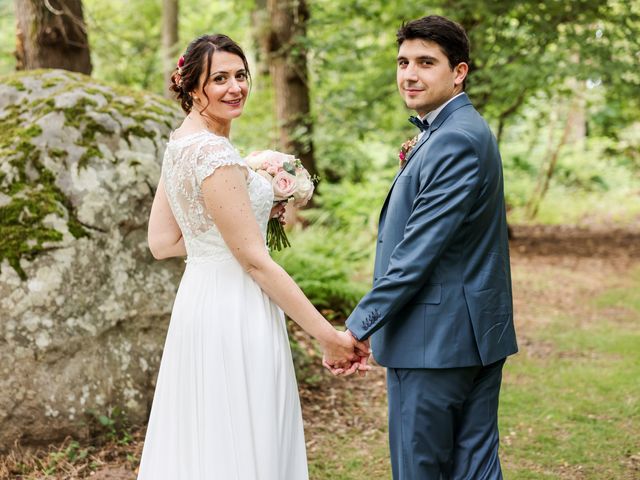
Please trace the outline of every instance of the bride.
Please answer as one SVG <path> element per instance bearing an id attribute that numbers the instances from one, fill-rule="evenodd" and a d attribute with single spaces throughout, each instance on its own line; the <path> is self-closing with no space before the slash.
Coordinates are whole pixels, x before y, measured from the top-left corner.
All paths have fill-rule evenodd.
<path id="1" fill-rule="evenodd" d="M 249 169 L 229 140 L 231 121 L 242 114 L 250 79 L 247 61 L 241 48 L 226 35 L 206 35 L 193 40 L 178 64 L 171 86 L 187 115 L 180 127 L 171 134 L 163 161 L 162 173 L 151 211 L 148 236 L 150 250 L 156 259 L 187 255 L 186 267 L 175 300 L 161 363 L 138 476 L 139 480 L 302 480 L 308 478 L 301 411 L 283 311 L 321 344 L 327 363 L 339 367 L 344 375 L 367 367 L 368 346 L 355 340 L 349 333 L 336 331 L 313 306 L 289 275 L 270 257 L 264 241 L 269 218 L 282 215 L 282 208 L 274 208 L 271 183 Z"/>

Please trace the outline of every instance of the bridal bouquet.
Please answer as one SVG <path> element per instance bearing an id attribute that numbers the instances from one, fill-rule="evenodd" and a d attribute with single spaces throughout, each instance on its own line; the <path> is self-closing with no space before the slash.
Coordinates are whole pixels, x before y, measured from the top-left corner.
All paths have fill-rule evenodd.
<path id="1" fill-rule="evenodd" d="M 274 196 L 274 204 L 291 202 L 296 206 L 305 206 L 312 196 L 314 191 L 314 180 L 303 166 L 300 160 L 291 155 L 271 150 L 264 150 L 250 153 L 245 160 L 251 168 L 270 182 L 273 188 Z M 269 220 L 267 231 L 267 244 L 270 248 L 278 251 L 285 247 L 289 248 L 290 244 L 282 225 L 276 217 Z"/>

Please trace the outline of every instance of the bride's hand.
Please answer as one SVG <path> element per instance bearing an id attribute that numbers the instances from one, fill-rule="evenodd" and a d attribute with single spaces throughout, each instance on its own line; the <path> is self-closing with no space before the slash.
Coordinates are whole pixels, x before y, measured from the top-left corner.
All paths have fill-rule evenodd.
<path id="1" fill-rule="evenodd" d="M 370 352 L 368 342 L 359 342 L 348 330 L 343 332 L 337 331 L 333 341 L 323 345 L 323 365 L 331 371 L 335 375 L 349 375 L 359 370 L 365 371 L 370 369 L 366 362 Z"/>
<path id="2" fill-rule="evenodd" d="M 285 212 L 286 202 L 278 202 L 273 206 L 271 210 L 270 217 L 268 218 L 277 218 L 282 225 L 286 225 L 285 216 Z"/>

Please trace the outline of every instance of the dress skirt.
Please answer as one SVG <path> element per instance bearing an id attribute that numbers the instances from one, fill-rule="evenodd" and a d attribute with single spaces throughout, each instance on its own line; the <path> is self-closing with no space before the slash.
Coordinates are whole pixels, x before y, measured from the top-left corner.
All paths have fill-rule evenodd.
<path id="1" fill-rule="evenodd" d="M 308 475 L 301 409 L 284 315 L 233 257 L 224 260 L 206 259 L 189 260 L 176 296 L 161 363 L 138 476 L 138 480 L 307 480 Z"/>

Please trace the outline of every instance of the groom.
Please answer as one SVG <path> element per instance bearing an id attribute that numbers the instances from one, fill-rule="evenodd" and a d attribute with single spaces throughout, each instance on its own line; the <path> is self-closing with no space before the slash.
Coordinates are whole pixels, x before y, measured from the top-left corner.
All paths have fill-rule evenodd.
<path id="1" fill-rule="evenodd" d="M 496 140 L 464 91 L 469 62 L 468 36 L 460 25 L 440 16 L 429 16 L 404 24 L 398 32 L 397 85 L 406 106 L 420 115 L 410 119 L 420 130 L 415 144 L 406 155 L 383 206 L 380 218 L 373 287 L 348 318 L 347 326 L 357 340 L 370 338 L 374 358 L 387 369 L 390 447 L 394 480 L 502 479 L 498 451 L 497 413 L 502 370 L 506 357 L 517 351 L 513 321 L 510 269 L 501 160 Z"/>

